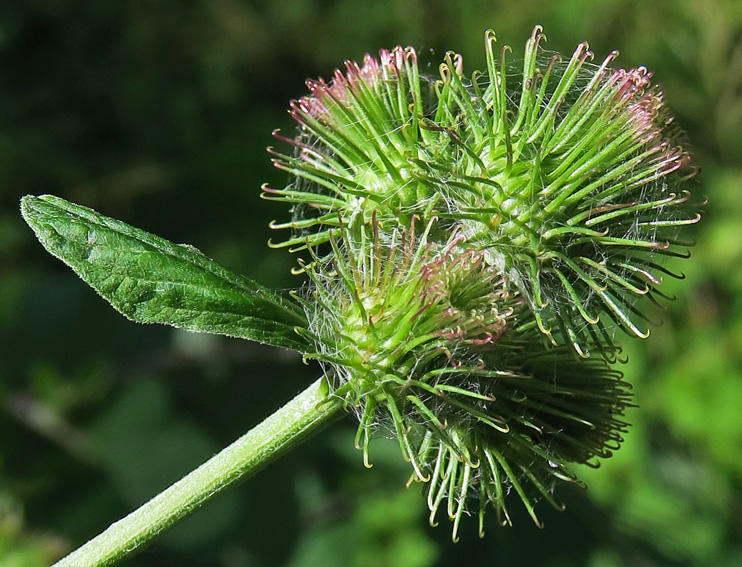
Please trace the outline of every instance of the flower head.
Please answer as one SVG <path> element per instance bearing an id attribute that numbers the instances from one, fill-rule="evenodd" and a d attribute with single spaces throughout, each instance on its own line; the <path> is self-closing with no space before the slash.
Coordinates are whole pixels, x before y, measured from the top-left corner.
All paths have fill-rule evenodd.
<path id="1" fill-rule="evenodd" d="M 527 42 L 520 71 L 506 62 L 507 47 L 497 52 L 493 32 L 485 33 L 486 70 L 465 77 L 461 55 L 446 53 L 437 78 L 420 75 L 414 49 L 397 47 L 336 72 L 330 81 L 308 81 L 310 94 L 292 103 L 290 113 L 300 125 L 296 138 L 276 137 L 294 147 L 291 155 L 273 151 L 275 165 L 295 177 L 285 189 L 264 188 L 264 197 L 292 203 L 293 219 L 273 227 L 293 229 L 293 236 L 278 246 L 309 250 L 311 261 L 301 266 L 313 283 L 302 298 L 310 325 L 305 332 L 316 351 L 305 356 L 321 361 L 338 397 L 359 416 L 357 442 L 367 462 L 371 432 L 378 427 L 392 429 L 413 469 L 412 480 L 425 483 L 432 523 L 442 507 L 454 521 L 454 539 L 463 514 L 477 513 L 481 520 L 491 504 L 502 523 L 510 523 L 505 495 L 515 491 L 536 522 L 534 498 L 543 498 L 558 506 L 552 491 L 559 480 L 578 482 L 570 467 L 608 457 L 619 445 L 628 424 L 621 417 L 630 403 L 629 387 L 612 367 L 620 347 L 612 338 L 617 327 L 638 338 L 648 335 L 640 301 L 660 302 L 664 257 L 687 255 L 676 231 L 699 220 L 687 187 L 695 173 L 684 134 L 675 124 L 646 68 L 614 69 L 615 51 L 595 66 L 584 43 L 565 61 L 540 49 L 544 38 L 538 26 Z"/>
<path id="2" fill-rule="evenodd" d="M 443 432 L 448 416 L 436 416 L 443 404 L 455 414 L 470 410 L 477 414 L 477 402 L 488 398 L 476 383 L 467 383 L 470 373 L 483 369 L 482 356 L 504 336 L 519 303 L 504 287 L 504 281 L 484 263 L 482 251 L 460 248 L 462 237 L 456 234 L 443 246 L 428 241 L 428 231 L 417 237 L 414 230 L 405 233 L 393 232 L 389 242 L 381 243 L 378 223 L 373 223 L 373 235 L 368 235 L 364 225 L 342 226 L 342 242 L 332 241 L 332 259 L 314 262 L 307 271 L 313 283 L 310 296 L 303 299 L 309 322 L 308 337 L 317 347 L 317 352 L 305 355 L 330 366 L 336 395 L 344 398 L 348 406 L 360 410 L 359 440 L 367 463 L 369 435 L 378 418 L 377 407 L 382 407 L 392 419 L 406 457 L 412 461 L 419 476 L 423 476 L 410 443 L 410 429 L 412 421 Z"/>
<path id="3" fill-rule="evenodd" d="M 445 440 L 428 431 L 418 446 L 418 459 L 424 463 L 425 478 L 413 477 L 414 481 L 424 481 L 432 525 L 441 507 L 453 522 L 454 541 L 463 515 L 478 515 L 480 537 L 484 531 L 484 518 L 487 508 L 494 508 L 500 525 L 511 524 L 506 497 L 511 492 L 517 494 L 535 523 L 541 526 L 535 510 L 535 501 L 544 499 L 560 510 L 564 507 L 555 499 L 554 490 L 559 482 L 582 484 L 573 470 L 573 464 L 598 465 L 598 458 L 608 458 L 620 445 L 628 426 L 623 417 L 625 409 L 630 406 L 630 386 L 621 379 L 621 373 L 612 369 L 602 360 L 577 361 L 565 346 L 553 351 L 526 349 L 516 353 L 509 360 L 487 361 L 487 368 L 505 367 L 510 370 L 473 373 L 470 379 L 487 385 L 490 399 L 481 404 L 480 411 L 495 421 L 499 419 L 508 426 L 505 430 L 476 426 L 470 421 L 451 423 Z"/>

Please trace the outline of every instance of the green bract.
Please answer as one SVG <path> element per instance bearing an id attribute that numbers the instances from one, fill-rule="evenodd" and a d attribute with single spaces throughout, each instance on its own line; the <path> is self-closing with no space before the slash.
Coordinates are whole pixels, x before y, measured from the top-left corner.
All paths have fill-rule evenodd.
<path id="1" fill-rule="evenodd" d="M 629 387 L 611 367 L 621 347 L 612 337 L 617 327 L 638 338 L 648 334 L 639 301 L 660 302 L 663 257 L 687 255 L 675 234 L 679 227 L 699 220 L 686 187 L 695 173 L 682 131 L 675 126 L 647 69 L 611 69 L 615 51 L 596 66 L 585 43 L 567 60 L 539 49 L 544 38 L 538 26 L 527 43 L 521 70 L 506 63 L 507 47 L 497 52 L 493 32 L 485 33 L 487 70 L 465 77 L 461 55 L 447 53 L 437 78 L 420 75 L 415 49 L 398 47 L 336 71 L 330 81 L 307 81 L 310 94 L 292 103 L 290 113 L 301 125 L 294 139 L 274 135 L 294 147 L 293 155 L 272 151 L 275 165 L 294 176 L 285 189 L 264 188 L 264 197 L 292 203 L 293 219 L 273 227 L 293 229 L 293 236 L 276 246 L 311 251 L 311 264 L 302 266 L 314 283 L 304 300 L 309 326 L 304 336 L 318 351 L 307 356 L 323 362 L 337 395 L 359 415 L 358 444 L 367 463 L 370 431 L 381 424 L 395 432 L 405 457 L 413 464 L 413 479 L 426 483 L 432 523 L 442 502 L 454 523 L 454 538 L 462 515 L 477 509 L 481 520 L 490 502 L 503 523 L 509 521 L 504 495 L 515 490 L 536 522 L 532 495 L 552 501 L 556 480 L 576 481 L 570 464 L 591 463 L 617 448 L 627 424 L 620 418 L 629 403 Z"/>
<path id="2" fill-rule="evenodd" d="M 297 180 L 284 189 L 264 188 L 266 197 L 294 203 L 294 220 L 274 226 L 294 228 L 294 237 L 280 244 L 298 249 L 328 241 L 342 219 L 360 218 L 368 225 L 375 214 L 383 225 L 409 228 L 414 217 L 424 225 L 438 218 L 430 232 L 433 239 L 442 242 L 458 226 L 472 247 L 485 251 L 488 260 L 526 300 L 532 312 L 532 322 L 556 344 L 570 344 L 584 357 L 596 346 L 607 354 L 616 349 L 610 334 L 615 324 L 636 337 L 648 335 L 637 299 L 655 302 L 665 297 L 657 288 L 666 272 L 659 264 L 662 257 L 687 254 L 676 238 L 676 227 L 698 221 L 698 215 L 689 204 L 688 181 L 695 173 L 682 131 L 676 127 L 646 69 L 610 69 L 615 51 L 598 67 L 586 62 L 593 56 L 582 43 L 568 61 L 543 53 L 538 46 L 544 38 L 538 26 L 527 43 L 520 77 L 506 64 L 507 47 L 497 53 L 493 32 L 485 34 L 487 69 L 465 77 L 461 55 L 447 53 L 437 80 L 420 75 L 414 49 L 398 47 L 364 59 L 363 66 L 348 62 L 346 74 L 337 70 L 331 82 L 308 81 L 311 94 L 292 104 L 291 113 L 301 126 L 298 137 L 287 141 L 296 149 L 294 155 L 276 154 L 275 165 L 294 174 Z"/>

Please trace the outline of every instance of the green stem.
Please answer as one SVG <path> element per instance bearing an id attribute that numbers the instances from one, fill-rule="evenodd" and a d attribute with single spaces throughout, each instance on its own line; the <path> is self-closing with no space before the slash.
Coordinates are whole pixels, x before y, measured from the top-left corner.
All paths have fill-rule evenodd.
<path id="1" fill-rule="evenodd" d="M 329 388 L 323 379 L 319 379 L 287 404 L 271 415 L 239 439 L 160 494 L 58 562 L 54 567 L 101 567 L 111 565 L 123 559 L 186 516 L 229 486 L 249 476 L 341 415 L 339 404 L 328 399 Z"/>

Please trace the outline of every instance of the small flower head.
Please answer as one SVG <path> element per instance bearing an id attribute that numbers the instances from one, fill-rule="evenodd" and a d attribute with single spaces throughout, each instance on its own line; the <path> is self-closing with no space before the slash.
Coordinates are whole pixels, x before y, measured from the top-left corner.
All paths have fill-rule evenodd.
<path id="1" fill-rule="evenodd" d="M 417 472 L 423 477 L 409 442 L 410 423 L 417 422 L 433 429 L 445 430 L 444 420 L 435 415 L 441 404 L 454 406 L 453 414 L 474 408 L 473 401 L 485 397 L 474 388 L 451 382 L 482 366 L 481 356 L 505 334 L 518 303 L 503 286 L 504 282 L 484 263 L 482 251 L 460 248 L 462 237 L 456 234 L 443 246 L 428 241 L 428 232 L 417 238 L 414 231 L 403 233 L 393 231 L 389 242 L 381 243 L 378 223 L 373 223 L 373 235 L 367 235 L 365 226 L 342 227 L 340 244 L 333 239 L 331 260 L 315 261 L 307 271 L 312 281 L 311 296 L 303 299 L 310 324 L 307 336 L 317 345 L 317 352 L 305 355 L 330 366 L 329 374 L 335 386 L 335 394 L 344 398 L 347 406 L 358 410 L 360 417 L 359 440 L 367 463 L 369 435 L 378 418 L 377 408 L 382 407 L 395 426 L 406 457 L 412 460 Z M 432 408 L 424 401 L 430 399 L 435 400 Z"/>
<path id="2" fill-rule="evenodd" d="M 488 386 L 489 400 L 482 402 L 479 409 L 493 421 L 507 424 L 506 431 L 470 422 L 451 423 L 445 441 L 429 433 L 419 445 L 419 460 L 425 463 L 426 478 L 413 477 L 417 481 L 424 480 L 432 525 L 441 509 L 453 522 L 454 541 L 463 515 L 478 515 L 480 537 L 484 531 L 484 518 L 487 508 L 493 508 L 501 525 L 511 524 L 506 497 L 511 492 L 517 494 L 536 524 L 542 526 L 535 512 L 535 502 L 543 498 L 560 511 L 564 507 L 555 499 L 554 490 L 559 482 L 582 484 L 572 469 L 574 464 L 598 465 L 597 458 L 608 458 L 619 447 L 628 426 L 623 417 L 625 409 L 630 406 L 630 386 L 621 379 L 621 373 L 612 369 L 602 360 L 577 361 L 566 346 L 539 352 L 531 348 L 513 353 L 504 360 L 488 360 L 482 372 L 472 374 L 470 378 Z M 492 371 L 497 367 L 510 369 L 506 371 Z"/>
<path id="3" fill-rule="evenodd" d="M 533 323 L 555 344 L 570 344 L 584 357 L 592 343 L 608 353 L 616 348 L 610 335 L 614 325 L 639 338 L 647 335 L 644 318 L 636 303 L 642 296 L 655 303 L 665 297 L 657 288 L 666 272 L 660 265 L 662 257 L 686 255 L 676 236 L 677 228 L 700 218 L 689 204 L 688 182 L 695 174 L 683 132 L 675 124 L 646 68 L 612 69 L 615 51 L 597 66 L 587 62 L 593 56 L 582 43 L 568 61 L 542 53 L 543 36 L 538 26 L 527 43 L 520 77 L 514 78 L 505 58 L 507 48 L 496 52 L 493 32 L 485 34 L 487 69 L 466 78 L 461 56 L 447 53 L 437 79 L 421 77 L 413 48 L 382 51 L 378 59 L 367 56 L 362 66 L 349 62 L 345 74 L 337 70 L 332 80 L 308 82 L 311 94 L 292 104 L 291 113 L 301 126 L 298 137 L 287 141 L 297 150 L 292 156 L 276 153 L 275 165 L 296 175 L 296 181 L 284 189 L 264 189 L 266 197 L 294 203 L 294 220 L 276 227 L 293 227 L 296 235 L 282 244 L 299 248 L 327 241 L 338 229 L 339 219 L 360 219 L 368 225 L 375 214 L 386 227 L 409 228 L 413 216 L 425 223 L 437 218 L 430 230 L 431 238 L 442 243 L 456 226 L 460 228 L 470 246 L 486 252 L 486 258 L 522 295 L 533 314 Z"/>
<path id="4" fill-rule="evenodd" d="M 274 164 L 295 176 L 296 181 L 286 189 L 277 190 L 264 187 L 265 197 L 295 203 L 294 220 L 275 228 L 290 227 L 297 230 L 297 236 L 281 245 L 301 247 L 326 242 L 338 228 L 339 216 L 344 219 L 360 216 L 367 225 L 375 214 L 382 220 L 389 218 L 401 221 L 401 226 L 408 228 L 413 215 L 429 220 L 437 198 L 423 182 L 413 179 L 410 161 L 418 149 L 424 150 L 419 124 L 429 112 L 427 101 L 433 97 L 431 81 L 420 77 L 415 49 L 398 47 L 391 51 L 382 50 L 378 59 L 367 55 L 362 66 L 348 61 L 346 74 L 337 70 L 329 83 L 322 80 L 306 82 L 311 94 L 291 103 L 290 113 L 300 125 L 299 135 L 294 140 L 275 135 L 295 148 L 294 156 L 275 153 Z"/>

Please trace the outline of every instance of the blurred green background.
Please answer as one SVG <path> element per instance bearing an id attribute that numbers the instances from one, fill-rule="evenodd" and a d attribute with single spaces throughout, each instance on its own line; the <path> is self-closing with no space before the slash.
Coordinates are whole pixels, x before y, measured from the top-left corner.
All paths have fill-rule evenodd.
<path id="1" fill-rule="evenodd" d="M 269 220 L 286 218 L 285 207 L 258 199 L 260 184 L 283 185 L 286 178 L 271 167 L 266 151 L 273 129 L 293 130 L 286 110 L 289 100 L 305 94 L 304 78 L 329 75 L 345 61 L 400 44 L 416 46 L 433 73 L 447 48 L 463 52 L 468 71 L 483 66 L 483 31 L 490 26 L 518 55 L 534 24 L 544 24 L 549 49 L 568 53 L 586 39 L 599 59 L 619 48 L 619 65 L 650 67 L 690 138 L 703 171 L 701 192 L 709 197 L 704 221 L 689 231 L 697 242 L 692 260 L 678 266 L 688 277 L 666 285 L 677 297 L 648 341 L 627 344 L 631 362 L 624 368 L 640 407 L 629 412 L 633 425 L 624 447 L 598 470 L 582 470 L 590 490 L 557 489 L 568 509 L 560 514 L 540 503 L 545 530 L 536 529 L 513 497 L 514 528 L 498 528 L 493 521 L 484 540 L 477 539 L 475 520 L 463 524 L 461 543 L 451 544 L 449 522 L 430 529 L 418 488 L 404 489 L 408 473 L 395 444 L 381 440 L 371 447 L 374 467 L 366 471 L 353 444 L 353 420 L 336 425 L 212 503 L 130 561 L 130 565 L 339 567 L 464 565 L 577 567 L 742 566 L 742 101 L 742 3 L 737 0 L 571 0 L 562 2 L 470 0 L 133 0 L 127 1 L 3 0 L 0 11 L 0 567 L 44 566 L 85 541 L 235 439 L 316 377 L 319 371 L 285 352 L 240 341 L 127 323 L 61 264 L 46 254 L 19 217 L 17 203 L 22 194 L 54 193 L 173 240 L 193 244 L 225 266 L 274 287 L 296 288 L 290 255 L 266 248 Z"/>

